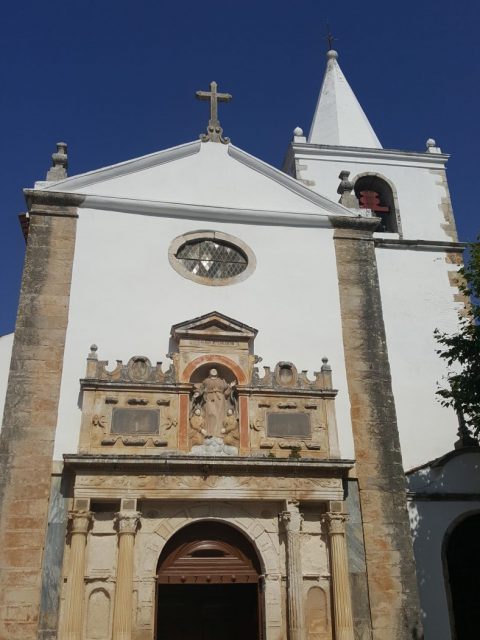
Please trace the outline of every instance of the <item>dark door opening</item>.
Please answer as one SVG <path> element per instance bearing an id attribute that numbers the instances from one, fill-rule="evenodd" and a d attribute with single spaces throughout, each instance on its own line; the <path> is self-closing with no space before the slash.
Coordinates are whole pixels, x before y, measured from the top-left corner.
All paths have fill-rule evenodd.
<path id="1" fill-rule="evenodd" d="M 455 527 L 448 540 L 446 550 L 451 601 L 453 617 L 454 640 L 478 640 L 480 632 L 480 608 L 479 604 L 480 582 L 480 514 L 475 514 L 467 518 Z"/>
<path id="2" fill-rule="evenodd" d="M 204 521 L 187 526 L 172 537 L 165 546 L 159 560 L 157 576 L 157 601 L 156 640 L 260 640 L 263 636 L 263 594 L 261 595 L 260 564 L 253 546 L 239 531 L 224 523 Z"/>
<path id="3" fill-rule="evenodd" d="M 174 585 L 158 585 L 157 640 L 258 640 L 258 596 L 256 584 Z"/>

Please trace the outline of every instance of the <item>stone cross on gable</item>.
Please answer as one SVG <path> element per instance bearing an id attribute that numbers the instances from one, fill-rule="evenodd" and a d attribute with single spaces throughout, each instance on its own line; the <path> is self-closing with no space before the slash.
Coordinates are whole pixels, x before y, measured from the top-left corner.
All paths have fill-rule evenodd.
<path id="1" fill-rule="evenodd" d="M 201 134 L 200 137 L 202 141 L 220 142 L 226 144 L 230 142 L 229 138 L 225 138 L 222 136 L 223 130 L 218 119 L 218 102 L 228 102 L 232 99 L 232 95 L 227 93 L 221 93 L 217 92 L 217 83 L 213 80 L 210 84 L 210 91 L 196 91 L 196 97 L 201 100 L 210 100 L 210 118 L 206 134 Z"/>

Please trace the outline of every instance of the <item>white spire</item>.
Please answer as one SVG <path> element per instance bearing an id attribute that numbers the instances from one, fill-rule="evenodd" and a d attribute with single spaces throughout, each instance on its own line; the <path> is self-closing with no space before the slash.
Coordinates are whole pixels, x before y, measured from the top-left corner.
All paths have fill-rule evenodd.
<path id="1" fill-rule="evenodd" d="M 338 54 L 335 50 L 328 50 L 327 55 L 328 62 L 308 140 L 309 143 L 342 146 L 348 146 L 372 148 L 383 148 L 337 62 Z"/>

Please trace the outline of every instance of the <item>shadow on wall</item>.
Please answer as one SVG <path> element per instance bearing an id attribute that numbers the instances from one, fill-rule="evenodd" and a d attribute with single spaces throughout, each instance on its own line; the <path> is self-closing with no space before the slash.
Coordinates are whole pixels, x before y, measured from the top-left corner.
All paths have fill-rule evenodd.
<path id="1" fill-rule="evenodd" d="M 470 640 L 478 637 L 478 622 L 474 635 L 453 635 L 454 619 L 447 555 L 450 548 L 452 559 L 457 557 L 452 549 L 465 546 L 451 537 L 459 524 L 466 519 L 480 511 L 480 499 L 478 477 L 480 466 L 480 449 L 475 447 L 453 451 L 438 459 L 430 462 L 407 473 L 410 523 L 416 561 L 422 613 L 426 640 Z M 479 583 L 476 593 L 480 590 L 480 566 L 476 573 Z M 454 563 L 465 564 L 464 559 L 454 559 Z"/>

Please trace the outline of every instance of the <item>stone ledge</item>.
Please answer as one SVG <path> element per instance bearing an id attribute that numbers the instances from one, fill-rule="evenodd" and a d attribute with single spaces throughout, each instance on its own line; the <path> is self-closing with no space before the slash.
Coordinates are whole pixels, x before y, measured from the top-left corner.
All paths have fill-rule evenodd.
<path id="1" fill-rule="evenodd" d="M 462 252 L 467 247 L 468 243 L 462 242 L 409 239 L 387 238 L 374 238 L 374 243 L 375 247 L 390 248 L 409 249 L 436 250 L 440 250 L 450 252 Z"/>
<path id="2" fill-rule="evenodd" d="M 312 458 L 292 459 L 286 458 L 273 459 L 265 457 L 251 457 L 239 456 L 219 457 L 163 454 L 132 455 L 64 454 L 64 464 L 66 469 L 77 470 L 83 470 L 94 467 L 106 467 L 115 466 L 115 471 L 141 467 L 150 468 L 154 467 L 155 472 L 175 469 L 179 471 L 183 469 L 204 471 L 207 466 L 209 475 L 217 469 L 223 476 L 226 469 L 239 470 L 243 472 L 249 470 L 270 470 L 273 474 L 275 470 L 284 472 L 288 470 L 309 475 L 316 474 L 334 473 L 346 477 L 354 465 L 354 461 L 349 459 L 342 459 L 320 460 Z"/>

